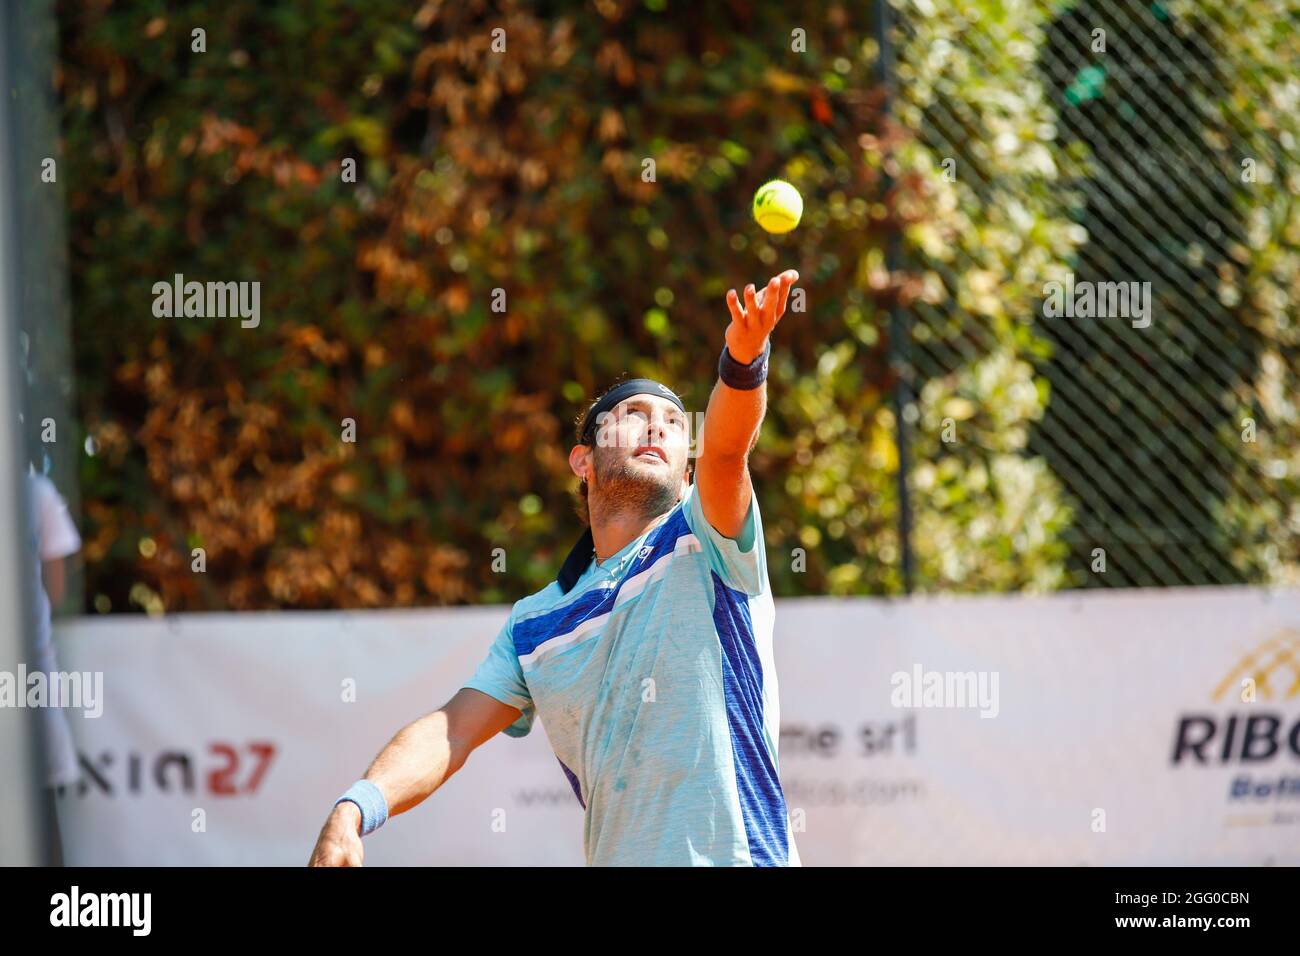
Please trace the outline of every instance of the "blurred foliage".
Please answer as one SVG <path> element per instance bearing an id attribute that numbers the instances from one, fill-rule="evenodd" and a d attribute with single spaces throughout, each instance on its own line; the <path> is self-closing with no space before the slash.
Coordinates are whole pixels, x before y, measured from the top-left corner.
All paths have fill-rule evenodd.
<path id="1" fill-rule="evenodd" d="M 619 374 L 661 377 L 702 412 L 714 380 L 728 289 L 797 267 L 808 307 L 785 318 L 775 339 L 768 420 L 752 460 L 777 594 L 896 593 L 901 590 L 896 432 L 890 401 L 901 368 L 910 387 L 917 585 L 924 589 L 1052 588 L 1066 583 L 1068 509 L 1059 478 L 1030 449 L 1052 393 L 1039 370 L 1052 351 L 1034 326 L 1044 280 L 1057 276 L 1088 237 L 1071 215 L 1053 106 L 1035 72 L 1057 4 L 900 0 L 894 124 L 883 120 L 872 4 L 779 3 L 546 5 L 463 3 L 189 3 L 61 4 L 63 101 L 79 404 L 96 452 L 82 460 L 89 604 L 102 610 L 376 606 L 511 600 L 552 580 L 579 527 L 571 512 L 570 423 Z M 154 319 L 151 287 L 179 273 L 199 281 L 261 281 L 261 326 L 220 318 Z M 778 175 L 801 188 L 806 216 L 795 233 L 768 237 L 748 217 L 753 189 Z M 1293 259 L 1295 220 L 1259 196 L 1263 209 L 1244 211 Z M 1250 285 L 1286 318 L 1275 283 L 1296 269 L 1260 256 Z M 1294 345 L 1278 341 L 1282 381 L 1259 379 L 1258 391 L 1294 402 Z M 908 318 L 909 341 L 890 343 L 892 307 Z M 1273 433 L 1295 454 L 1295 408 L 1288 404 L 1290 436 Z M 1281 74 L 1270 81 L 1281 112 L 1289 86 Z M 340 181 L 343 159 L 356 159 L 358 183 Z M 206 549 L 207 573 L 190 571 L 194 547 Z M 1259 25 L 1248 43 L 1285 45 Z M 356 444 L 340 441 L 343 419 L 356 420 Z M 194 29 L 206 30 L 206 53 L 190 51 Z M 505 548 L 507 573 L 493 571 L 492 549 Z M 806 31 L 806 53 L 791 50 L 793 29 Z M 490 309 L 496 288 L 508 297 L 504 315 Z M 496 27 L 505 29 L 506 53 L 491 50 Z M 805 549 L 805 572 L 781 556 Z M 1277 132 L 1259 120 L 1260 142 Z"/>
<path id="2" fill-rule="evenodd" d="M 897 151 L 899 160 L 931 185 L 930 213 L 906 230 L 909 264 L 922 272 L 925 293 L 914 304 L 908 356 L 918 394 L 912 486 L 919 587 L 952 590 L 1050 589 L 1066 585 L 1063 536 L 1071 517 L 1058 479 L 1027 449 L 1030 425 L 1042 418 L 1050 391 L 1032 363 L 1048 353 L 1033 327 L 1044 284 L 1086 237 L 1068 216 L 1070 193 L 1061 186 L 1054 115 L 1035 72 L 1047 26 L 1060 3 L 999 4 L 908 0 L 898 3 L 904 38 L 897 65 L 898 117 L 912 135 Z"/>
<path id="3" fill-rule="evenodd" d="M 889 273 L 882 255 L 891 234 L 938 260 L 955 244 L 986 248 L 986 276 L 968 276 L 959 292 L 998 328 L 988 362 L 925 390 L 923 404 L 960 397 L 989 419 L 989 446 L 917 447 L 932 469 L 917 538 L 923 586 L 1011 587 L 1054 582 L 1052 532 L 1063 519 L 1049 479 L 993 421 L 1033 417 L 1038 395 L 994 411 L 1004 392 L 1025 387 L 1027 329 L 1011 317 L 1062 239 L 1023 189 L 1047 197 L 1052 167 L 1020 87 L 1026 50 L 1013 49 L 999 67 L 957 77 L 991 136 L 1024 126 L 1033 136 L 999 158 L 1001 179 L 984 194 L 936 189 L 936 161 L 902 128 L 882 125 L 870 11 L 857 5 L 778 4 L 657 10 L 613 2 L 544 17 L 520 6 L 368 4 L 232 4 L 65 5 L 61 81 L 70 187 L 79 398 L 98 453 L 84 460 L 89 590 L 102 607 L 164 609 L 362 606 L 507 600 L 550 581 L 573 536 L 568 424 L 588 399 L 621 373 L 661 376 L 703 410 L 725 324 L 724 291 L 791 265 L 801 271 L 808 309 L 781 324 L 768 422 L 752 461 L 773 554 L 805 547 L 807 573 L 771 562 L 778 594 L 900 590 L 887 309 L 945 293 L 919 271 Z M 262 324 L 254 330 L 227 319 L 155 320 L 149 289 L 177 272 L 201 281 L 261 280 Z M 747 215 L 753 188 L 778 174 L 800 186 L 808 209 L 799 231 L 778 239 L 759 232 Z M 916 48 L 905 54 L 927 78 L 955 71 Z M 958 567 L 944 556 L 984 512 Z M 357 159 L 359 183 L 340 182 L 342 158 Z M 953 19 L 948 5 L 925 14 L 935 30 Z M 357 421 L 356 444 L 339 441 L 343 418 Z M 792 52 L 791 28 L 807 30 L 807 53 Z M 190 571 L 193 547 L 206 549 L 207 573 Z M 493 53 L 491 29 L 504 27 L 508 52 Z M 193 29 L 206 30 L 207 53 L 190 52 Z M 508 573 L 492 572 L 494 547 L 506 549 Z M 489 311 L 495 288 L 509 297 L 505 315 Z M 986 105 L 993 88 L 1024 106 Z M 644 159 L 654 158 L 657 182 L 642 181 Z M 900 161 L 886 178 L 881 159 L 892 150 Z"/>
<path id="4" fill-rule="evenodd" d="M 1221 430 L 1220 439 L 1233 451 L 1236 470 L 1230 491 L 1217 512 L 1232 549 L 1231 561 L 1247 580 L 1289 585 L 1300 584 L 1300 325 L 1296 315 L 1300 296 L 1300 8 L 1287 0 L 1243 0 L 1225 7 L 1175 3 L 1170 7 L 1177 16 L 1190 16 L 1193 10 L 1210 19 L 1218 42 L 1216 51 L 1227 79 L 1221 95 L 1204 105 L 1220 119 L 1225 135 L 1211 145 L 1221 150 L 1230 143 L 1229 162 L 1241 185 L 1234 194 L 1235 211 L 1242 227 L 1229 250 L 1235 269 L 1225 272 L 1216 290 L 1220 299 L 1261 342 L 1254 374 L 1229 397 L 1237 412 Z M 1254 425 L 1254 441 L 1244 440 L 1247 424 Z M 1249 167 L 1254 180 L 1242 182 Z"/>
<path id="5" fill-rule="evenodd" d="M 1206 0 L 1172 4 L 1139 0 L 1076 0 L 1054 17 L 1041 50 L 1038 69 L 1054 112 L 1071 212 L 1088 239 L 1065 265 L 1078 282 L 1149 282 L 1151 324 L 1140 329 L 1121 319 L 1042 318 L 1036 326 L 1052 348 L 1038 369 L 1050 383 L 1052 399 L 1029 444 L 1063 483 L 1075 517 L 1069 531 L 1071 580 L 1089 586 L 1236 584 L 1270 579 L 1262 566 L 1270 549 L 1259 520 L 1285 509 L 1294 496 L 1266 476 L 1241 438 L 1242 424 L 1271 350 L 1280 343 L 1269 327 L 1270 309 L 1244 295 L 1262 273 L 1271 273 L 1284 287 L 1295 281 L 1295 267 L 1251 220 L 1284 212 L 1293 199 L 1278 193 L 1288 165 L 1286 102 L 1295 100 L 1297 10 L 1282 3 L 1217 4 Z M 1260 181 L 1246 181 L 1242 160 L 1253 155 L 1260 161 Z M 1091 573 L 1097 547 L 1106 551 L 1106 574 Z M 1287 243 L 1274 222 L 1272 236 Z"/>
<path id="6" fill-rule="evenodd" d="M 910 354 L 921 382 L 967 375 L 967 368 L 1021 369 L 1017 361 L 986 361 L 1014 344 L 1006 357 L 1028 360 L 1040 399 L 1021 405 L 1029 439 L 1005 465 L 1034 476 L 1052 502 L 1023 531 L 1053 558 L 1031 577 L 1032 586 L 1159 586 L 1294 581 L 1300 516 L 1296 498 L 1296 106 L 1300 100 L 1300 8 L 1284 2 L 1254 2 L 1228 8 L 1208 1 L 1080 0 L 938 10 L 928 0 L 907 5 L 903 20 L 917 52 L 898 66 L 903 112 L 931 155 L 943 157 L 957 180 L 961 209 L 985 209 L 990 226 L 961 232 L 974 242 L 941 242 L 935 271 L 950 295 L 917 307 Z M 1123 318 L 1047 317 L 1041 314 L 1041 280 L 1148 281 L 1151 289 L 1151 324 L 1136 329 Z M 997 527 L 998 503 L 982 502 L 942 535 L 924 534 L 929 468 L 917 466 L 918 551 L 938 543 L 936 554 L 952 570 L 975 565 L 976 581 L 1002 587 L 996 550 L 981 581 L 978 560 L 965 550 L 972 528 Z M 946 418 L 966 452 L 997 447 L 984 431 L 971 446 L 961 409 L 1018 407 L 1008 398 L 959 402 Z M 949 482 L 979 482 L 986 469 L 948 463 L 937 472 Z M 1026 322 L 1009 341 L 997 309 L 1009 305 Z M 932 434 L 944 420 L 929 412 L 921 416 L 922 435 Z M 1007 275 L 1029 277 L 1028 296 L 1008 287 Z M 1248 418 L 1258 434 L 1243 440 Z"/>

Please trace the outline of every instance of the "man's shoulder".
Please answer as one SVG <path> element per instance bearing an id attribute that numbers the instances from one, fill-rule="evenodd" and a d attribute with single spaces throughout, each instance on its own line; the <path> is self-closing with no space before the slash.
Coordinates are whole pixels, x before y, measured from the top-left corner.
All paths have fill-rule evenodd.
<path id="1" fill-rule="evenodd" d="M 511 607 L 509 618 L 511 622 L 550 610 L 567 597 L 557 581 L 552 581 L 533 593 L 515 601 Z"/>
<path id="2" fill-rule="evenodd" d="M 718 542 L 728 541 L 739 544 L 739 550 L 743 552 L 750 551 L 755 540 L 762 541 L 764 537 L 757 490 L 751 476 L 750 481 L 750 500 L 741 531 L 735 540 L 721 534 L 709 521 L 705 512 L 703 503 L 699 497 L 696 485 L 693 481 L 679 505 L 684 521 L 697 536 L 702 534 Z"/>

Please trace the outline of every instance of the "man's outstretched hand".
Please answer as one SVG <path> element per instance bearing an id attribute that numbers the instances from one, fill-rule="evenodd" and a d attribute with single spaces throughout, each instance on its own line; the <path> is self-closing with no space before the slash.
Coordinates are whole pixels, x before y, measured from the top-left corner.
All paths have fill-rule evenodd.
<path id="1" fill-rule="evenodd" d="M 768 337 L 785 312 L 789 291 L 800 276 L 792 268 L 774 276 L 764 288 L 756 293 L 753 284 L 745 286 L 743 307 L 735 289 L 729 290 L 726 298 L 732 320 L 725 333 L 726 346 L 731 355 L 738 363 L 749 364 L 765 350 Z"/>
<path id="2" fill-rule="evenodd" d="M 360 835 L 361 815 L 358 807 L 350 801 L 338 804 L 331 813 L 321 831 L 309 862 L 308 867 L 359 867 L 363 865 L 364 852 Z"/>

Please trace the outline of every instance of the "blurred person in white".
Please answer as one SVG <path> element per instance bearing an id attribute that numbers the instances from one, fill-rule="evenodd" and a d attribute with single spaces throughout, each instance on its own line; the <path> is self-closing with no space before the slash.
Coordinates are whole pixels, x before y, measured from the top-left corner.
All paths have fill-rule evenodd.
<path id="1" fill-rule="evenodd" d="M 66 581 L 65 560 L 80 550 L 81 540 L 63 498 L 49 478 L 32 470 L 28 472 L 29 545 L 37 560 L 33 600 L 35 631 L 33 668 L 51 674 L 60 670 L 52 637 L 52 608 L 57 607 L 64 596 Z M 54 800 L 54 788 L 74 784 L 79 778 L 79 766 L 68 718 L 63 708 L 51 705 L 41 708 L 39 717 L 46 770 L 47 808 L 50 832 L 53 839 L 53 861 L 61 865 L 62 857 Z"/>

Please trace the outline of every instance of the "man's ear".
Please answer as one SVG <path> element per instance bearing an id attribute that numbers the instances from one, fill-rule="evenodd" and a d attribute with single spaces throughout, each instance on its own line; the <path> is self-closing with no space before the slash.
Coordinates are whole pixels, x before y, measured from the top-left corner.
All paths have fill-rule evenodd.
<path id="1" fill-rule="evenodd" d="M 588 461 L 589 447 L 584 445 L 575 445 L 571 450 L 569 457 L 569 461 L 571 468 L 577 477 L 586 481 L 589 476 L 587 472 L 590 466 Z"/>

